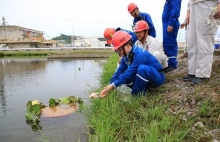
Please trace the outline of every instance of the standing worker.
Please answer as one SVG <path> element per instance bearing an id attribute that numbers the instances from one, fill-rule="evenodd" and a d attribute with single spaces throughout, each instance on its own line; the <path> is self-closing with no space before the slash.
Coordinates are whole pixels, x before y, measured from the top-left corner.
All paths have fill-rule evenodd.
<path id="1" fill-rule="evenodd" d="M 164 9 L 162 15 L 163 33 L 163 46 L 165 53 L 169 59 L 168 60 L 168 67 L 163 71 L 165 72 L 169 72 L 177 68 L 178 66 L 177 56 L 178 52 L 177 37 L 178 32 L 180 25 L 179 21 L 178 19 L 180 15 L 181 3 L 182 0 L 166 0 L 164 7 Z"/>
<path id="2" fill-rule="evenodd" d="M 187 81 L 191 81 L 191 84 L 194 85 L 201 83 L 204 79 L 210 78 L 211 74 L 213 58 L 215 40 L 215 36 L 217 32 L 219 24 L 220 12 L 220 0 L 191 0 L 190 17 L 188 33 L 187 47 L 188 55 L 188 75 L 184 76 L 183 80 Z"/>
<path id="3" fill-rule="evenodd" d="M 185 34 L 186 44 L 187 42 L 187 37 L 188 39 L 187 32 L 187 28 L 189 24 L 190 11 L 190 7 L 191 3 L 190 5 L 191 0 L 189 0 L 188 4 L 187 5 L 187 11 L 185 21 L 180 25 L 180 29 L 183 29 L 185 26 L 185 32 L 186 30 Z M 188 57 L 187 46 L 185 46 L 184 51 L 184 53 L 182 57 L 180 58 L 187 58 Z"/>
<path id="4" fill-rule="evenodd" d="M 163 72 L 159 71 L 163 69 L 161 65 L 155 57 L 146 50 L 142 48 L 138 47 L 132 43 L 131 37 L 127 32 L 123 31 L 118 31 L 113 35 L 112 40 L 113 47 L 112 49 L 116 51 L 122 58 L 121 62 L 118 69 L 117 69 L 112 78 L 110 81 L 110 84 L 105 87 L 104 88 L 101 92 L 100 96 L 103 97 L 107 96 L 109 92 L 110 91 L 119 86 L 123 84 L 129 84 L 128 86 L 132 89 L 131 94 L 134 95 L 145 95 L 150 87 L 154 88 L 158 87 L 163 84 L 165 80 L 165 76 Z"/>
<path id="5" fill-rule="evenodd" d="M 134 19 L 133 21 L 133 25 L 137 24 L 135 23 L 141 20 L 143 20 L 147 22 L 149 26 L 149 35 L 155 38 L 156 36 L 156 31 L 150 15 L 148 13 L 144 13 L 140 12 L 136 4 L 134 3 L 130 3 L 128 6 L 128 11 Z"/>
<path id="6" fill-rule="evenodd" d="M 145 48 L 149 52 L 155 56 L 161 64 L 163 68 L 166 68 L 167 66 L 167 57 L 164 53 L 164 52 L 161 47 L 159 42 L 153 37 L 149 35 L 148 34 L 149 27 L 147 22 L 143 20 L 141 20 L 136 23 L 134 27 L 134 31 L 136 34 L 138 38 L 138 41 L 136 41 L 135 45 L 139 47 Z"/>

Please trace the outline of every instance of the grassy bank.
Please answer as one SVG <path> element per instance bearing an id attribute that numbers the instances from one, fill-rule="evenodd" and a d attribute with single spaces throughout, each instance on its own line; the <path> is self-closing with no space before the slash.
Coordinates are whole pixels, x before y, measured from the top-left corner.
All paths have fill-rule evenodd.
<path id="1" fill-rule="evenodd" d="M 182 81 L 182 76 L 187 74 L 187 63 L 186 59 L 179 59 L 179 65 L 178 69 L 170 73 L 166 74 L 167 78 L 165 83 L 160 87 L 150 91 L 147 96 L 137 97 L 133 97 L 129 94 L 123 94 L 115 90 L 106 98 L 91 99 L 91 105 L 88 112 L 88 116 L 90 131 L 89 141 L 110 142 L 116 141 L 121 142 L 127 141 L 130 142 L 136 141 L 145 142 L 174 142 L 178 141 L 189 142 L 193 142 L 197 141 L 202 142 L 206 142 L 216 140 L 220 140 L 220 132 L 219 128 L 220 124 L 220 70 L 220 56 L 217 54 L 214 58 L 211 80 L 207 80 L 196 86 L 189 85 L 191 83 Z M 105 66 L 103 74 L 101 76 L 101 82 L 102 86 L 107 85 L 116 67 L 116 63 L 118 59 L 118 55 L 112 55 Z M 103 88 L 98 88 L 94 91 L 99 91 Z"/>
<path id="2" fill-rule="evenodd" d="M 15 56 L 39 56 L 56 55 L 66 55 L 66 54 L 70 55 L 91 54 L 101 55 L 105 54 L 109 54 L 109 55 L 113 53 L 112 50 L 100 49 L 102 50 L 48 50 L 32 51 L 0 51 L 0 57 Z"/>

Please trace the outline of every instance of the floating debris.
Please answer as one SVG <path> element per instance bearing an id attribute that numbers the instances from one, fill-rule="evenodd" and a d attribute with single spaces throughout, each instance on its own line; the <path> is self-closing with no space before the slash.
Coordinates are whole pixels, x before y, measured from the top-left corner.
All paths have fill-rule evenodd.
<path id="1" fill-rule="evenodd" d="M 44 117 L 58 117 L 65 116 L 71 114 L 77 110 L 77 106 L 75 105 L 70 105 L 64 104 L 66 105 L 60 105 L 51 107 L 47 107 L 40 109 L 42 110 L 41 112 L 41 116 Z"/>

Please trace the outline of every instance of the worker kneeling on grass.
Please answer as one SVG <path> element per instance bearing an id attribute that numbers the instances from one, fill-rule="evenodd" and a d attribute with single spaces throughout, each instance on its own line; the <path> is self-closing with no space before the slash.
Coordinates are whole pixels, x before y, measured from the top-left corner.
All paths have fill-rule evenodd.
<path id="1" fill-rule="evenodd" d="M 154 88 L 158 87 L 163 84 L 165 80 L 165 76 L 163 72 L 161 70 L 163 69 L 161 64 L 159 62 L 156 57 L 155 57 L 145 49 L 138 47 L 132 43 L 131 37 L 127 32 L 123 31 L 118 31 L 113 35 L 112 40 L 113 47 L 112 49 L 116 51 L 122 59 L 118 69 L 116 71 L 110 81 L 110 84 L 105 87 L 104 88 L 101 92 L 100 97 L 104 97 L 108 95 L 109 91 L 113 90 L 114 88 L 118 87 L 123 84 L 128 84 L 130 85 L 126 85 L 132 89 L 131 94 L 134 95 L 145 95 L 147 92 L 148 88 Z"/>

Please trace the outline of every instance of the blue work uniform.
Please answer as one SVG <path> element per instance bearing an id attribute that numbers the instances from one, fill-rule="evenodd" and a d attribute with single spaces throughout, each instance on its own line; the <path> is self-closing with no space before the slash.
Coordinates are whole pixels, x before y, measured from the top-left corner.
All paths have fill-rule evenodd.
<path id="1" fill-rule="evenodd" d="M 153 37 L 155 38 L 156 36 L 156 31 L 153 23 L 151 17 L 148 13 L 145 13 L 139 12 L 139 16 L 135 18 L 134 17 L 133 24 L 134 26 L 138 21 L 143 20 L 147 22 L 149 26 L 148 34 Z"/>
<path id="2" fill-rule="evenodd" d="M 132 89 L 131 93 L 132 95 L 145 94 L 148 88 L 154 88 L 158 87 L 163 84 L 165 80 L 165 76 L 163 72 L 159 71 L 163 69 L 162 66 L 156 58 L 150 53 L 145 49 L 144 49 L 135 45 L 133 45 L 132 49 L 129 54 L 133 54 L 132 62 L 130 61 L 128 57 L 123 57 L 120 63 L 119 67 L 114 74 L 111 80 L 110 79 L 110 84 L 113 84 L 114 87 L 117 87 L 123 84 L 133 84 L 131 85 L 126 85 Z"/>
<path id="3" fill-rule="evenodd" d="M 126 32 L 131 35 L 132 39 L 132 43 L 135 44 L 135 43 L 138 39 L 135 33 L 131 31 L 123 29 L 122 30 L 119 26 L 116 30 L 117 31 L 121 30 Z"/>
<path id="4" fill-rule="evenodd" d="M 180 15 L 181 5 L 181 1 L 183 0 L 166 0 L 164 7 L 164 9 L 162 15 L 163 33 L 163 43 L 164 51 L 168 58 L 169 58 L 168 62 L 168 66 L 173 68 L 177 68 L 178 61 L 177 60 L 178 47 L 177 42 L 177 36 L 180 25 L 180 24 L 178 19 Z M 170 33 L 167 32 L 167 28 L 168 26 L 172 26 L 173 27 L 173 31 Z"/>

